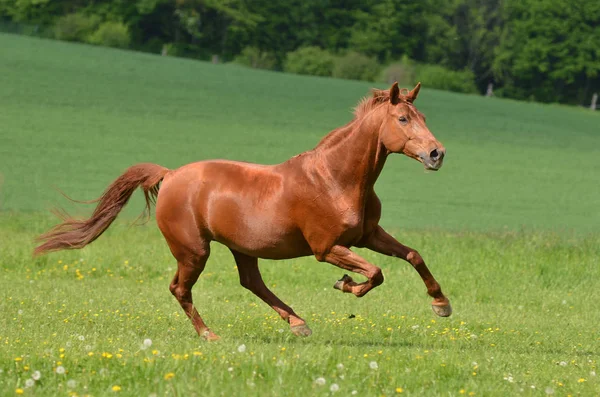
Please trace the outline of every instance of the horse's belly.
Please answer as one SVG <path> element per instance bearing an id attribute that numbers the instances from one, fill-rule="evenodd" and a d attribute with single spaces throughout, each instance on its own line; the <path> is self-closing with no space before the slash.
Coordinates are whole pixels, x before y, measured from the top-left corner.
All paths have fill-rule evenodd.
<path id="1" fill-rule="evenodd" d="M 286 211 L 275 206 L 245 206 L 232 200 L 222 199 L 216 205 L 213 213 L 218 215 L 209 219 L 209 227 L 215 240 L 235 250 L 254 257 L 269 259 L 285 259 L 313 254 L 301 232 L 289 217 L 283 215 Z"/>
<path id="2" fill-rule="evenodd" d="M 308 244 L 300 233 L 279 233 L 275 232 L 271 233 L 264 233 L 264 227 L 260 233 L 245 232 L 241 230 L 234 234 L 226 233 L 222 233 L 214 236 L 214 240 L 219 242 L 232 249 L 250 256 L 267 259 L 287 259 L 304 256 L 313 254 Z"/>

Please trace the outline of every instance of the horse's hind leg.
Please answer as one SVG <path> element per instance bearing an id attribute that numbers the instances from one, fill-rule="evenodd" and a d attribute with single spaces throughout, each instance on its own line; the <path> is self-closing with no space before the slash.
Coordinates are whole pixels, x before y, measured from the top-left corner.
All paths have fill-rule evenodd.
<path id="1" fill-rule="evenodd" d="M 175 275 L 169 287 L 171 292 L 179 302 L 186 315 L 189 317 L 194 327 L 198 334 L 208 340 L 217 340 L 220 338 L 210 330 L 201 318 L 192 301 L 192 288 L 193 286 L 204 269 L 210 253 L 210 248 L 208 242 L 200 241 L 192 247 L 184 247 L 169 241 L 171 250 L 178 261 L 178 267 Z"/>
<path id="2" fill-rule="evenodd" d="M 312 332 L 304 320 L 297 315 L 293 310 L 279 299 L 265 284 L 259 271 L 257 258 L 251 257 L 233 250 L 231 250 L 234 256 L 237 266 L 240 278 L 241 285 L 252 292 L 275 310 L 280 315 L 282 319 L 290 324 L 292 333 L 298 336 L 309 336 Z"/>

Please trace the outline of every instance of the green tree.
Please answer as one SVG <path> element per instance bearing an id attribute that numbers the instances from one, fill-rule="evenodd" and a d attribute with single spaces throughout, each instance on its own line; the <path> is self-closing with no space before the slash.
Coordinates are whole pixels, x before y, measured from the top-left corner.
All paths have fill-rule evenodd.
<path id="1" fill-rule="evenodd" d="M 528 0 L 506 0 L 504 11 L 505 25 L 494 63 L 495 76 L 504 86 L 505 96 L 546 102 L 557 101 L 576 103 L 583 103 L 591 97 L 591 92 L 600 88 L 599 76 L 600 70 L 600 3 L 583 0 L 548 0 L 544 1 Z"/>

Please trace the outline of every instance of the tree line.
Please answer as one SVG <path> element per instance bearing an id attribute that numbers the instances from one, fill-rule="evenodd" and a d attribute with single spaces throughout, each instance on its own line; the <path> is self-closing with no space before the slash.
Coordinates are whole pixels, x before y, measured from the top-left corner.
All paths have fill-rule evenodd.
<path id="1" fill-rule="evenodd" d="M 0 0 L 0 29 L 76 41 L 221 62 L 236 62 L 247 66 L 300 73 L 387 82 L 396 79 L 407 85 L 420 78 L 427 86 L 461 92 L 484 93 L 492 87 L 494 95 L 524 100 L 588 105 L 594 92 L 600 92 L 600 2 L 587 0 L 248 0 Z"/>

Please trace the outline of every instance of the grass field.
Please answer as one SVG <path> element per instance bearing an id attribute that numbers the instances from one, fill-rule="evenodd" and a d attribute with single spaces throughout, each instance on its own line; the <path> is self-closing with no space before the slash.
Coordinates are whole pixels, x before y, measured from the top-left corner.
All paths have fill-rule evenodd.
<path id="1" fill-rule="evenodd" d="M 87 249 L 31 259 L 32 239 L 55 222 L 46 211 L 56 203 L 84 214 L 90 207 L 68 207 L 53 186 L 80 200 L 94 198 L 130 164 L 149 160 L 172 168 L 204 158 L 228 158 L 273 164 L 314 146 L 325 133 L 349 120 L 352 108 L 371 84 L 297 76 L 5 35 L 0 35 L 0 181 L 0 374 L 0 395 L 185 395 L 370 395 L 599 395 L 598 348 L 600 337 L 600 186 L 595 168 L 600 150 L 600 117 L 587 110 L 451 94 L 424 88 L 416 105 L 427 115 L 429 127 L 449 151 L 443 170 L 425 174 L 418 163 L 400 156 L 390 158 L 376 188 L 383 201 L 383 223 L 401 241 L 418 249 L 452 301 L 456 313 L 448 319 L 435 318 L 420 278 L 405 262 L 359 250 L 367 259 L 381 266 L 387 281 L 360 300 L 331 288 L 344 271 L 308 258 L 285 261 L 263 261 L 262 272 L 270 288 L 307 320 L 314 333 L 309 339 L 294 338 L 272 310 L 239 285 L 233 259 L 226 249 L 215 244 L 210 261 L 194 290 L 198 310 L 222 340 L 212 344 L 200 340 L 167 288 L 176 266 L 154 223 L 129 228 L 126 221 L 142 208 L 135 199 L 121 221 Z"/>

